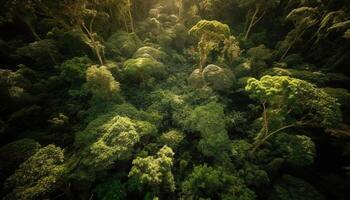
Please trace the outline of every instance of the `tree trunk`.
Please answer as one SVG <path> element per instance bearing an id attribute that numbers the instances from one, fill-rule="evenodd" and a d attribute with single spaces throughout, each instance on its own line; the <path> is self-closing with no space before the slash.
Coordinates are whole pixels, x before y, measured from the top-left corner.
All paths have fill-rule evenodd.
<path id="1" fill-rule="evenodd" d="M 244 39 L 245 40 L 247 39 L 249 35 L 251 30 L 255 23 L 257 15 L 260 9 L 260 6 L 256 6 L 254 13 L 251 19 L 248 27 L 245 34 Z"/>

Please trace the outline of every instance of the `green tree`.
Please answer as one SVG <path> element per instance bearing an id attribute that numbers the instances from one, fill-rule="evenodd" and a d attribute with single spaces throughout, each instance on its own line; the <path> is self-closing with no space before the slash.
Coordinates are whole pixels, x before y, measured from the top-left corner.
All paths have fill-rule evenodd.
<path id="1" fill-rule="evenodd" d="M 165 145 L 158 151 L 156 155 L 143 158 L 139 157 L 135 158 L 132 163 L 133 165 L 129 173 L 129 177 L 135 180 L 141 184 L 141 186 L 145 186 L 149 189 L 155 194 L 158 195 L 161 188 L 174 192 L 175 188 L 175 184 L 173 175 L 171 171 L 173 164 L 173 158 L 174 154 L 171 148 Z"/>
<path id="2" fill-rule="evenodd" d="M 77 156 L 81 158 L 82 168 L 84 172 L 84 166 L 87 166 L 91 172 L 91 176 L 95 172 L 102 171 L 110 168 L 116 161 L 129 159 L 132 154 L 134 145 L 138 143 L 141 137 L 152 133 L 155 131 L 155 127 L 149 123 L 130 119 L 130 118 L 116 115 L 112 111 L 112 113 L 101 116 L 90 122 L 84 131 L 77 133 L 75 146 L 83 149 L 77 152 Z"/>
<path id="3" fill-rule="evenodd" d="M 308 166 L 312 164 L 314 160 L 315 152 L 316 152 L 315 145 L 312 140 L 312 139 L 304 135 L 292 135 L 284 133 L 280 133 L 274 138 L 273 139 L 273 153 L 276 153 L 280 155 L 289 163 L 290 163 L 296 166 Z"/>
<path id="4" fill-rule="evenodd" d="M 244 183 L 244 181 L 220 167 L 214 168 L 206 165 L 195 166 L 192 172 L 185 180 L 182 184 L 182 191 L 183 199 L 200 199 L 204 198 L 217 199 L 221 199 L 252 200 L 256 197 L 253 191 L 247 188 L 247 187 Z"/>
<path id="5" fill-rule="evenodd" d="M 279 5 L 280 1 L 281 0 L 236 0 L 237 3 L 239 7 L 243 8 L 248 9 L 248 11 L 246 17 L 246 24 L 244 34 L 244 39 L 246 40 L 249 36 L 250 33 L 252 29 L 265 15 L 268 11 L 270 9 L 275 7 Z"/>
<path id="6" fill-rule="evenodd" d="M 313 84 L 307 82 L 299 79 L 295 79 L 287 76 L 271 76 L 267 75 L 258 80 L 254 78 L 249 79 L 245 90 L 250 94 L 250 98 L 259 101 L 263 109 L 262 116 L 259 120 L 261 123 L 261 129 L 255 138 L 255 143 L 252 152 L 254 152 L 272 136 L 280 132 L 293 127 L 308 126 L 327 128 L 328 127 L 337 126 L 341 120 L 341 115 L 339 105 L 336 99 L 330 96 L 321 89 L 316 88 Z"/>
<path id="7" fill-rule="evenodd" d="M 98 68 L 95 64 L 86 70 L 86 80 L 88 89 L 96 96 L 103 99 L 108 100 L 110 100 L 114 94 L 118 92 L 120 90 L 119 83 L 114 78 L 111 73 L 107 68 L 106 66 L 102 66 Z"/>
<path id="8" fill-rule="evenodd" d="M 222 105 L 217 103 L 212 102 L 205 105 L 196 107 L 190 114 L 190 115 L 186 120 L 187 127 L 194 131 L 198 131 L 201 135 L 201 139 L 198 145 L 199 150 L 206 156 L 213 157 L 218 160 L 223 160 L 227 157 L 226 153 L 230 148 L 230 140 L 227 133 L 225 125 L 225 119 L 224 110 Z"/>
<path id="9" fill-rule="evenodd" d="M 288 33 L 285 39 L 282 43 L 280 51 L 282 51 L 282 53 L 281 60 L 285 58 L 290 50 L 300 39 L 308 29 L 314 25 L 318 22 L 318 12 L 316 8 L 308 7 L 301 7 L 295 9 L 290 12 L 286 18 L 286 20 L 291 21 L 294 25 L 295 29 Z"/>
<path id="10" fill-rule="evenodd" d="M 49 194 L 53 191 L 59 186 L 61 177 L 63 176 L 65 171 L 64 158 L 64 151 L 60 148 L 53 145 L 49 145 L 40 149 L 36 153 L 23 163 L 19 167 L 12 176 L 7 179 L 6 184 L 7 187 L 13 188 L 13 194 L 17 199 L 26 200 L 42 198 Z"/>
<path id="11" fill-rule="evenodd" d="M 229 26 L 220 22 L 214 20 L 214 21 L 201 20 L 194 26 L 189 30 L 189 34 L 194 36 L 195 37 L 199 40 L 198 45 L 199 52 L 200 56 L 200 60 L 199 67 L 200 71 L 202 71 L 206 64 L 208 56 L 209 53 L 215 49 L 219 48 L 219 43 L 224 41 L 224 40 L 229 38 L 230 34 L 230 30 Z"/>

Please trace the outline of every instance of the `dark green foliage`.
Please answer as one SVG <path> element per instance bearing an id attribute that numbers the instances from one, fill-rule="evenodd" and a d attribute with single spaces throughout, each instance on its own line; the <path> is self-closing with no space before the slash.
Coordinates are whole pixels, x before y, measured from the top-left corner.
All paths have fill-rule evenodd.
<path id="1" fill-rule="evenodd" d="M 97 185 L 95 189 L 97 197 L 98 200 L 122 200 L 126 199 L 126 189 L 125 184 L 122 183 L 118 178 L 118 176 L 112 176 L 105 181 Z"/>
<path id="2" fill-rule="evenodd" d="M 142 44 L 142 42 L 135 33 L 131 33 L 121 32 L 122 31 L 115 33 L 111 36 L 109 38 L 106 43 L 107 52 L 107 56 L 110 58 L 117 58 L 120 56 L 128 58 L 132 56 Z"/>
<path id="3" fill-rule="evenodd" d="M 198 131 L 200 134 L 202 139 L 199 141 L 198 148 L 204 155 L 214 157 L 219 160 L 224 159 L 226 155 L 226 151 L 230 149 L 230 141 L 226 129 L 225 125 L 224 116 L 223 105 L 216 103 L 212 102 L 205 105 L 196 107 L 191 113 L 186 121 L 187 127 L 194 131 Z"/>
<path id="4" fill-rule="evenodd" d="M 149 84 L 150 79 L 153 78 L 163 78 L 166 74 L 166 68 L 163 63 L 159 62 L 152 57 L 151 56 L 149 57 L 141 57 L 133 59 L 130 59 L 124 62 L 123 70 L 123 74 L 127 79 L 135 81 L 143 85 Z"/>
<path id="5" fill-rule="evenodd" d="M 0 158 L 1 162 L 0 169 L 0 175 L 1 173 L 0 179 L 3 180 L 8 176 L 14 171 L 11 171 L 19 166 L 19 164 L 20 164 L 26 160 L 34 154 L 40 149 L 41 145 L 37 142 L 35 140 L 29 139 L 22 139 L 10 143 L 0 148 Z"/>
<path id="6" fill-rule="evenodd" d="M 281 183 L 275 186 L 275 190 L 273 194 L 271 195 L 269 199 L 272 200 L 323 200 L 325 199 L 313 186 L 301 179 L 288 175 L 284 175 L 282 178 Z"/>
<path id="7" fill-rule="evenodd" d="M 91 60 L 86 56 L 82 57 L 76 57 L 72 59 L 66 61 L 62 64 L 60 68 L 61 72 L 60 77 L 64 80 L 70 83 L 82 83 L 85 79 L 85 72 L 87 68 L 91 66 Z"/>
<path id="8" fill-rule="evenodd" d="M 265 199 L 274 200 L 349 199 L 349 154 L 350 75 L 349 64 L 350 12 L 348 0 L 124 0 L 7 0 L 0 2 L 0 182 L 5 184 L 0 189 L 0 196 L 7 200 L 66 199 L 95 199 L 108 200 L 117 199 L 244 200 Z"/>
<path id="9" fill-rule="evenodd" d="M 210 198 L 214 199 L 218 198 L 223 199 L 235 199 L 242 200 L 255 199 L 255 195 L 254 192 L 247 188 L 247 187 L 241 179 L 227 172 L 221 168 L 216 168 L 210 167 L 206 165 L 198 165 L 200 166 L 195 166 L 192 172 L 186 179 L 182 184 L 182 193 L 184 199 L 193 199 Z"/>
<path id="10" fill-rule="evenodd" d="M 42 40 L 31 43 L 28 46 L 22 47 L 17 50 L 17 54 L 22 57 L 31 61 L 40 69 L 50 66 L 57 63 L 60 57 L 60 55 L 54 40 L 47 39 L 43 40 Z"/>
<path id="11" fill-rule="evenodd" d="M 315 154 L 316 148 L 315 150 L 315 145 L 312 140 L 308 137 L 303 135 L 290 135 L 283 133 L 282 133 L 278 135 L 273 139 L 274 146 L 273 144 L 273 152 L 279 155 L 285 159 L 285 161 L 286 161 L 296 166 L 307 166 L 312 164 L 314 160 Z"/>

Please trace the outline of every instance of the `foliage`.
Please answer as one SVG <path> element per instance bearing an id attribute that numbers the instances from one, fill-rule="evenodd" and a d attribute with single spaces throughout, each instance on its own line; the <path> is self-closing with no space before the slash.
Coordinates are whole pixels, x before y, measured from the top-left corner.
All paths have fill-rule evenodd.
<path id="1" fill-rule="evenodd" d="M 93 166 L 93 171 L 101 171 L 110 168 L 116 161 L 128 159 L 131 157 L 134 145 L 138 143 L 141 137 L 152 133 L 155 131 L 155 127 L 149 123 L 130 119 L 131 118 L 110 114 L 106 114 L 90 122 L 83 132 L 79 132 L 76 136 L 76 146 L 84 149 L 77 155 L 82 157 L 82 164 L 88 166 Z"/>
<path id="2" fill-rule="evenodd" d="M 36 199 L 44 196 L 48 194 L 58 186 L 60 179 L 64 172 L 65 168 L 63 164 L 64 160 L 64 153 L 62 149 L 53 145 L 49 145 L 40 149 L 36 153 L 23 163 L 21 164 L 14 174 L 9 177 L 6 182 L 6 186 L 14 188 L 13 192 L 18 199 Z"/>
<path id="3" fill-rule="evenodd" d="M 280 184 L 276 185 L 274 193 L 271 195 L 269 199 L 274 200 L 280 199 L 287 200 L 293 200 L 291 199 L 302 200 L 321 200 L 325 199 L 313 186 L 301 179 L 288 175 L 284 175 Z"/>
<path id="4" fill-rule="evenodd" d="M 185 199 L 215 198 L 228 199 L 237 199 L 241 200 L 246 199 L 255 199 L 255 195 L 254 192 L 247 188 L 247 187 L 241 179 L 227 172 L 221 168 L 215 168 L 205 165 L 198 165 L 200 166 L 195 166 L 192 172 L 186 179 L 182 184 L 182 192 Z"/>
<path id="5" fill-rule="evenodd" d="M 285 129 L 297 126 L 312 126 L 325 128 L 335 126 L 341 121 L 341 113 L 336 99 L 328 95 L 324 91 L 305 81 L 284 76 L 271 76 L 267 75 L 258 80 L 253 78 L 248 80 L 248 83 L 245 89 L 250 95 L 250 98 L 257 100 L 261 103 L 263 108 L 261 129 L 255 138 L 256 142 L 254 149 L 255 150 L 271 136 Z"/>
<path id="6" fill-rule="evenodd" d="M 164 145 L 168 146 L 174 150 L 177 148 L 184 138 L 184 137 L 183 133 L 179 132 L 175 130 L 173 130 L 162 134 L 159 138 L 159 143 L 163 144 Z"/>
<path id="7" fill-rule="evenodd" d="M 97 185 L 95 189 L 96 191 L 97 199 L 100 200 L 112 200 L 110 199 L 118 200 L 122 200 L 126 199 L 126 192 L 125 184 L 124 184 L 119 180 L 117 176 L 112 176 L 105 181 Z"/>
<path id="8" fill-rule="evenodd" d="M 140 83 L 141 84 L 146 84 L 152 77 L 157 78 L 161 78 L 165 76 L 166 72 L 166 68 L 163 63 L 159 62 L 152 57 L 139 57 L 141 58 L 130 59 L 124 62 L 123 70 L 123 74 L 129 79 L 134 80 Z"/>
<path id="9" fill-rule="evenodd" d="M 82 57 L 76 57 L 72 59 L 66 61 L 60 66 L 61 72 L 60 77 L 64 80 L 70 83 L 82 83 L 85 79 L 85 72 L 90 65 L 91 67 L 91 60 L 86 56 Z"/>
<path id="10" fill-rule="evenodd" d="M 155 156 L 149 156 L 144 158 L 138 157 L 132 161 L 133 166 L 128 176 L 135 179 L 142 185 L 148 186 L 155 193 L 157 193 L 157 188 L 164 187 L 171 191 L 175 191 L 175 184 L 173 175 L 171 171 L 173 164 L 173 158 L 174 154 L 171 148 L 165 145 L 159 150 Z"/>
<path id="11" fill-rule="evenodd" d="M 149 57 L 150 56 L 156 60 L 162 62 L 167 62 L 168 56 L 166 53 L 158 49 L 149 46 L 145 46 L 138 49 L 137 50 L 133 56 L 135 58 Z"/>
<path id="12" fill-rule="evenodd" d="M 303 123 L 311 124 L 316 126 L 327 127 L 336 125 L 340 120 L 339 105 L 336 100 L 328 95 L 322 90 L 317 88 L 313 85 L 305 81 L 284 76 L 270 76 L 268 75 L 261 78 L 260 81 L 255 79 L 250 79 L 246 87 L 246 91 L 250 93 L 250 97 L 257 100 L 262 103 L 268 103 L 271 109 L 278 109 L 280 116 L 286 118 L 283 113 L 291 115 L 291 113 L 295 112 L 295 114 L 303 112 L 305 117 L 308 118 L 302 120 Z M 305 112 L 312 113 L 309 117 Z M 287 119 L 291 121 L 291 118 Z"/>
<path id="13" fill-rule="evenodd" d="M 198 48 L 200 56 L 200 60 L 199 67 L 202 71 L 202 69 L 206 64 L 208 56 L 209 53 L 215 49 L 219 48 L 219 43 L 223 41 L 230 36 L 230 29 L 227 24 L 222 24 L 222 23 L 214 20 L 214 21 L 201 20 L 194 26 L 189 30 L 189 34 L 194 36 L 195 37 L 200 40 L 198 43 Z"/>
<path id="14" fill-rule="evenodd" d="M 328 81 L 328 79 L 324 73 L 320 72 L 314 72 L 306 70 L 289 69 L 285 69 L 276 67 L 266 71 L 265 74 L 265 75 L 278 76 L 290 76 L 290 77 L 299 79 L 307 81 L 314 84 L 318 86 L 322 86 L 326 84 Z"/>
<path id="15" fill-rule="evenodd" d="M 122 56 L 128 58 L 130 58 L 137 50 L 141 45 L 142 47 L 142 42 L 135 33 L 117 32 L 110 36 L 106 42 L 106 52 L 108 57 L 111 58 L 115 58 L 118 56 Z"/>
<path id="16" fill-rule="evenodd" d="M 312 164 L 314 160 L 315 154 L 316 148 L 315 150 L 315 145 L 312 140 L 308 137 L 303 135 L 291 135 L 283 133 L 277 135 L 276 136 L 273 140 L 274 145 L 273 147 L 275 151 L 274 153 L 281 155 L 286 161 L 296 166 L 307 166 Z"/>
<path id="17" fill-rule="evenodd" d="M 349 47 L 350 9 L 347 0 L 162 0 L 4 0 L 0 9 L 0 142 L 0 181 L 5 183 L 0 193 L 5 199 L 245 199 L 349 199 L 349 183 L 344 175 L 349 174 L 349 121 L 346 117 L 350 112 L 349 96 L 350 71 L 347 67 L 350 60 Z M 286 174 L 298 174 L 298 179 Z"/>
<path id="18" fill-rule="evenodd" d="M 120 90 L 119 83 L 114 78 L 109 70 L 104 66 L 102 66 L 98 68 L 97 66 L 93 65 L 86 70 L 86 76 L 87 86 L 90 91 L 95 95 L 103 99 L 107 100 L 111 99 L 112 96 Z"/>
<path id="19" fill-rule="evenodd" d="M 226 152 L 230 147 L 230 143 L 225 126 L 224 116 L 223 105 L 216 103 L 212 102 L 205 105 L 196 107 L 191 113 L 186 122 L 187 126 L 192 130 L 200 132 L 202 138 L 199 143 L 198 147 L 203 154 L 207 156 L 215 157 L 215 159 L 221 160 L 225 158 Z"/>
<path id="20" fill-rule="evenodd" d="M 26 160 L 34 154 L 39 150 L 41 146 L 39 143 L 32 139 L 20 139 L 3 146 L 0 149 L 0 155 L 1 165 L 0 170 L 1 174 L 0 179 L 2 180 L 11 173 L 13 169 L 17 168 L 19 164 L 20 164 Z"/>
<path id="21" fill-rule="evenodd" d="M 215 90 L 219 90 L 220 91 L 228 89 L 230 89 L 233 85 L 235 81 L 235 77 L 233 73 L 228 69 L 223 69 L 215 65 L 208 65 L 208 66 L 204 68 L 203 73 L 204 80 L 206 81 L 209 86 Z"/>

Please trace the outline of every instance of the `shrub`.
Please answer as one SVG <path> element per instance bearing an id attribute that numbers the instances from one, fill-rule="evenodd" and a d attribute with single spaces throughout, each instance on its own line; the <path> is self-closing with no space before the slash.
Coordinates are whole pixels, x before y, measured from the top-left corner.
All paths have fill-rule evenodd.
<path id="1" fill-rule="evenodd" d="M 113 35 L 109 37 L 106 43 L 106 47 L 107 55 L 110 58 L 115 58 L 118 56 L 129 58 L 133 55 L 140 46 L 142 46 L 142 42 L 135 33 L 128 33 L 120 31 L 113 34 Z"/>
<path id="2" fill-rule="evenodd" d="M 90 91 L 96 96 L 102 99 L 109 100 L 110 100 L 115 93 L 119 92 L 120 88 L 119 86 L 119 82 L 116 81 L 109 70 L 104 66 L 102 66 L 98 68 L 97 66 L 93 65 L 86 70 L 86 76 L 87 86 Z"/>

